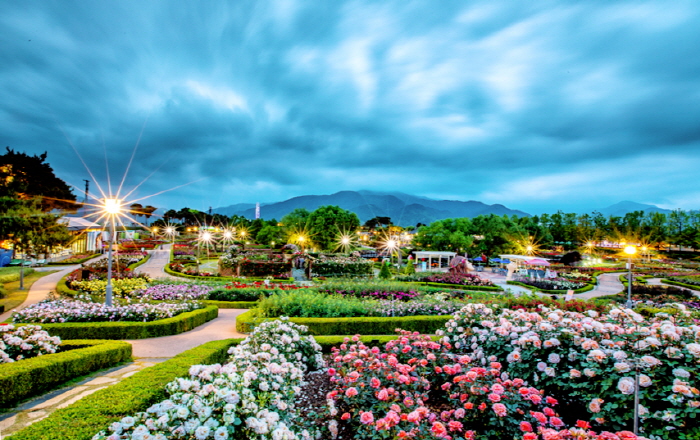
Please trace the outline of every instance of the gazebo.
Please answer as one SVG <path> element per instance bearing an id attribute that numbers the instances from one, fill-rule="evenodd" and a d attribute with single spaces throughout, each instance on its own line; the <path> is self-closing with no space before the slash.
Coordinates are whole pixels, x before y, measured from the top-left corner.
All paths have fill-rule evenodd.
<path id="1" fill-rule="evenodd" d="M 417 269 L 421 271 L 433 271 L 432 264 L 434 260 L 437 260 L 437 272 L 449 266 L 449 261 L 456 256 L 456 252 L 442 251 L 416 251 L 414 253 Z M 443 266 L 443 259 L 445 260 L 445 264 Z"/>

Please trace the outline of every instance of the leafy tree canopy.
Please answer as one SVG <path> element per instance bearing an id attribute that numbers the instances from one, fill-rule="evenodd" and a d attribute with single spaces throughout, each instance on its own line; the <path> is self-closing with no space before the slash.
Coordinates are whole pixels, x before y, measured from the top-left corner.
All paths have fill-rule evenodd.
<path id="1" fill-rule="evenodd" d="M 31 156 L 25 153 L 19 153 L 7 147 L 7 152 L 0 157 L 0 197 L 8 197 L 26 200 L 41 197 L 40 209 L 45 212 L 55 209 L 73 209 L 77 207 L 75 203 L 76 198 L 69 186 L 62 180 L 55 176 L 54 172 L 50 165 L 46 163 L 47 153 Z"/>
<path id="2" fill-rule="evenodd" d="M 313 238 L 313 241 L 323 250 L 330 250 L 336 247 L 339 235 L 343 232 L 349 232 L 354 231 L 359 227 L 360 223 L 359 219 L 355 213 L 349 211 L 336 206 L 329 205 L 320 207 L 311 213 L 308 218 L 307 226 Z"/>

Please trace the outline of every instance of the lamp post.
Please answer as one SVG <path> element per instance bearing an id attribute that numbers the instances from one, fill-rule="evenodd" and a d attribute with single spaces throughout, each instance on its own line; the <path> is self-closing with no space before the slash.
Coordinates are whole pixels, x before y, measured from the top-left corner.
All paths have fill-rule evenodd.
<path id="1" fill-rule="evenodd" d="M 629 271 L 628 274 L 628 296 L 626 306 L 628 308 L 632 308 L 631 292 L 632 288 L 632 258 L 636 253 L 636 247 L 629 245 L 624 248 L 624 253 L 628 255 L 628 261 L 627 266 Z"/>
<path id="2" fill-rule="evenodd" d="M 115 218 L 121 211 L 121 200 L 114 198 L 105 198 L 103 202 L 103 209 L 109 218 L 110 228 L 110 241 L 108 249 L 107 285 L 106 286 L 105 304 L 108 306 L 112 306 L 113 293 L 112 282 L 112 250 L 115 239 Z"/>

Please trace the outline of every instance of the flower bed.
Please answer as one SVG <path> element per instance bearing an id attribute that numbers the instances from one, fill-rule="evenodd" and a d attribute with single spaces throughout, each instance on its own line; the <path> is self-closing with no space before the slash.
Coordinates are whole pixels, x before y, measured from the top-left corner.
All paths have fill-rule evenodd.
<path id="1" fill-rule="evenodd" d="M 13 314 L 13 322 L 30 323 L 57 323 L 80 322 L 113 322 L 117 321 L 148 322 L 173 317 L 179 314 L 202 308 L 200 303 L 176 303 L 138 304 L 109 306 L 99 303 L 92 303 L 73 300 L 46 300 L 27 307 Z"/>
<path id="2" fill-rule="evenodd" d="M 521 277 L 515 276 L 512 280 L 518 283 L 533 287 L 540 290 L 550 291 L 555 290 L 563 291 L 570 290 L 577 290 L 586 287 L 588 284 L 584 282 L 575 282 L 565 278 L 545 279 L 539 280 L 526 277 Z"/>
<path id="3" fill-rule="evenodd" d="M 203 299 L 207 297 L 214 287 L 212 286 L 197 284 L 160 284 L 139 290 L 132 291 L 129 296 L 138 298 L 142 300 L 175 301 L 190 301 Z"/>
<path id="4" fill-rule="evenodd" d="M 640 425 L 644 435 L 665 439 L 676 438 L 681 433 L 689 438 L 700 437 L 700 428 L 693 422 L 700 411 L 700 393 L 694 386 L 700 367 L 700 347 L 696 336 L 700 330 L 682 311 L 674 321 L 664 314 L 648 319 L 627 309 L 614 309 L 602 316 L 592 312 L 584 314 L 548 309 L 532 312 L 491 308 L 481 304 L 470 304 L 460 311 L 440 334 L 461 353 L 486 361 L 502 362 L 509 377 L 519 377 L 548 392 L 560 401 L 562 418 L 566 424 L 588 412 L 592 424 L 602 428 L 619 430 L 630 427 L 634 397 L 634 363 L 638 362 L 640 374 Z"/>
<path id="5" fill-rule="evenodd" d="M 669 276 L 668 279 L 675 282 L 682 283 L 687 285 L 696 286 L 700 287 L 700 275 L 694 275 L 692 276 Z"/>
<path id="6" fill-rule="evenodd" d="M 363 259 L 359 256 L 349 256 L 351 257 L 337 255 L 331 256 L 321 255 L 317 258 L 307 258 L 307 265 L 310 264 L 312 276 L 316 277 L 320 276 L 351 277 L 368 277 L 373 275 L 373 261 Z"/>
<path id="7" fill-rule="evenodd" d="M 650 302 L 658 304 L 663 304 L 689 301 L 697 299 L 690 290 L 672 286 L 640 284 L 636 282 L 632 284 L 631 300 L 636 301 Z M 627 301 L 627 289 L 614 297 L 615 301 L 622 302 Z"/>
<path id="8" fill-rule="evenodd" d="M 333 390 L 327 395 L 331 399 L 326 414 L 331 438 L 340 431 L 346 431 L 344 438 L 372 439 L 376 438 L 459 439 L 537 439 L 539 434 L 548 439 L 562 439 L 566 433 L 560 431 L 565 425 L 554 409 L 559 402 L 517 377 L 502 375 L 502 364 L 495 362 L 484 362 L 452 351 L 452 345 L 446 341 L 434 342 L 428 337 L 402 331 L 399 339 L 389 342 L 382 348 L 368 346 L 358 341 L 358 336 L 346 340 L 340 347 L 333 350 L 329 372 Z M 577 438 L 615 438 L 586 433 L 589 423 L 581 421 L 567 431 L 577 434 Z M 622 432 L 625 438 L 637 438 Z"/>
<path id="9" fill-rule="evenodd" d="M 112 289 L 113 295 L 120 297 L 133 296 L 135 291 L 146 289 L 151 279 L 144 275 L 136 275 L 134 276 L 126 276 L 112 280 Z M 70 289 L 86 293 L 92 295 L 97 295 L 104 296 L 106 293 L 107 280 L 95 279 L 83 280 L 79 281 L 75 280 L 69 282 Z"/>
<path id="10" fill-rule="evenodd" d="M 439 273 L 435 274 L 422 272 L 411 275 L 400 276 L 396 277 L 397 281 L 420 282 L 457 285 L 462 286 L 485 287 L 495 287 L 492 281 L 488 279 L 482 278 L 477 275 L 466 273 Z"/>
<path id="11" fill-rule="evenodd" d="M 240 344 L 229 351 L 229 362 L 224 365 L 196 365 L 190 368 L 189 377 L 177 379 L 166 386 L 167 399 L 150 407 L 147 411 L 123 418 L 109 427 L 112 437 L 105 430 L 95 435 L 94 440 L 113 438 L 180 438 L 187 435 L 199 439 L 214 438 L 225 439 L 230 438 L 285 439 L 300 438 L 309 439 L 317 437 L 315 432 L 309 432 L 306 428 L 307 423 L 295 406 L 295 396 L 301 388 L 304 370 L 320 368 L 323 364 L 320 347 L 310 336 L 302 336 L 303 328 L 283 320 L 260 325 L 253 333 Z"/>
<path id="12" fill-rule="evenodd" d="M 5 324 L 0 324 L 0 363 L 11 363 L 17 361 L 47 354 L 55 353 L 61 343 L 61 339 L 55 336 L 51 336 L 39 326 L 23 326 L 16 329 L 13 325 Z"/>

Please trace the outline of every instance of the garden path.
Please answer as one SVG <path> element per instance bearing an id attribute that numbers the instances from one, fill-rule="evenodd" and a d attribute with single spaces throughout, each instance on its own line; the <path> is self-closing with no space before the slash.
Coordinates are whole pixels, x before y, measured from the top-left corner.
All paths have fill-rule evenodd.
<path id="1" fill-rule="evenodd" d="M 62 267 L 50 266 L 39 268 L 35 268 L 36 271 L 41 271 L 60 270 L 58 272 L 45 276 L 36 281 L 31 287 L 25 300 L 21 305 L 0 315 L 0 323 L 10 318 L 13 312 L 20 310 L 28 306 L 39 302 L 47 298 L 50 292 L 55 292 L 57 284 L 61 278 L 81 266 L 79 265 L 71 265 Z M 87 263 L 93 262 L 103 257 L 102 256 L 89 260 Z"/>
<path id="2" fill-rule="evenodd" d="M 669 284 L 666 284 L 661 281 L 661 278 L 651 278 L 646 280 L 649 285 L 660 285 L 669 286 Z M 683 289 L 690 290 L 695 296 L 700 297 L 700 290 L 691 289 L 686 287 L 676 286 L 675 286 Z"/>
<path id="3" fill-rule="evenodd" d="M 171 244 L 163 244 L 160 249 L 149 250 L 150 257 L 148 261 L 134 270 L 137 272 L 147 274 L 150 278 L 158 279 L 177 280 L 178 278 L 166 273 L 164 270 L 165 265 L 169 262 Z"/>
<path id="4" fill-rule="evenodd" d="M 593 290 L 575 295 L 575 299 L 588 299 L 603 296 L 616 294 L 622 291 L 624 287 L 618 278 L 620 273 L 610 273 L 606 274 L 602 274 L 598 276 L 598 283 Z M 505 275 L 498 274 L 490 272 L 479 272 L 478 275 L 483 278 L 488 278 L 496 285 L 509 290 L 516 294 L 528 294 L 533 292 L 522 286 L 507 284 Z M 551 294 L 543 294 L 542 295 L 548 296 Z"/>

